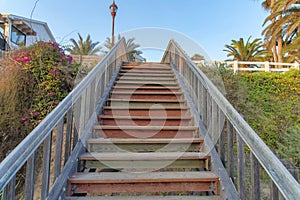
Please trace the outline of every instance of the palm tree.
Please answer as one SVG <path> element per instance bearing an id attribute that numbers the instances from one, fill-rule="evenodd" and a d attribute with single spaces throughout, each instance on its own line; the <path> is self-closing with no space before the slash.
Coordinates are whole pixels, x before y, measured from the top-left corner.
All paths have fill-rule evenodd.
<path id="1" fill-rule="evenodd" d="M 135 60 L 134 55 L 141 55 L 142 53 L 142 51 L 136 49 L 140 47 L 140 45 L 134 42 L 135 38 L 130 38 L 126 40 L 126 51 L 128 54 L 130 62 Z M 104 47 L 106 47 L 106 49 L 107 50 L 103 51 L 106 55 L 113 47 L 111 41 L 112 40 L 108 37 L 107 36 L 105 43 L 104 42 Z M 121 35 L 118 35 L 118 42 L 121 38 Z"/>
<path id="2" fill-rule="evenodd" d="M 251 35 L 245 43 L 243 38 L 240 38 L 238 41 L 233 39 L 231 45 L 225 45 L 226 49 L 223 50 L 229 53 L 226 55 L 229 57 L 233 57 L 232 61 L 233 60 L 246 61 L 253 61 L 262 60 L 266 54 L 266 50 L 264 49 L 264 45 L 261 39 L 257 38 L 252 41 L 250 41 L 251 39 Z"/>
<path id="3" fill-rule="evenodd" d="M 292 44 L 296 37 L 298 37 L 298 30 L 300 26 L 300 11 L 299 4 L 300 4 L 299 0 L 280 0 L 275 2 L 272 8 L 273 12 L 266 18 L 265 23 L 275 18 L 278 18 L 275 22 L 268 25 L 263 32 L 269 42 L 268 43 L 269 46 L 278 44 L 278 55 L 280 52 L 281 48 L 283 48 L 281 54 L 286 53 L 293 50 L 293 47 L 299 50 L 299 47 Z"/>
<path id="4" fill-rule="evenodd" d="M 96 46 L 100 43 L 98 42 L 93 42 L 91 39 L 90 35 L 88 35 L 84 42 L 82 36 L 78 33 L 79 40 L 77 42 L 74 38 L 70 39 L 71 45 L 71 47 L 67 48 L 67 52 L 68 50 L 71 54 L 78 55 L 94 55 L 100 51 L 102 47 L 98 46 L 98 47 Z"/>

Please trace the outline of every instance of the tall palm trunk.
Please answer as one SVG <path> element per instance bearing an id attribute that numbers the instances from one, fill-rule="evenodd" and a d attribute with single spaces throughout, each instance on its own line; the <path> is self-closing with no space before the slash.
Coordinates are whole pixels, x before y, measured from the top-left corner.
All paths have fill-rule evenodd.
<path id="1" fill-rule="evenodd" d="M 272 48 L 274 62 L 278 62 L 278 57 L 276 45 L 276 41 Z M 273 7 L 275 3 L 276 0 L 271 0 L 270 7 L 271 13 L 272 15 L 274 11 Z M 272 24 L 273 24 L 277 21 L 276 20 L 274 17 L 272 20 Z"/>
<path id="2" fill-rule="evenodd" d="M 277 47 L 278 53 L 277 51 L 278 55 L 277 53 L 278 58 L 278 62 L 282 63 L 283 61 L 283 38 L 281 34 L 280 37 L 278 39 L 278 49 Z M 279 21 L 282 17 L 282 15 L 279 15 L 278 18 Z M 278 66 L 276 67 L 280 68 L 283 66 Z"/>

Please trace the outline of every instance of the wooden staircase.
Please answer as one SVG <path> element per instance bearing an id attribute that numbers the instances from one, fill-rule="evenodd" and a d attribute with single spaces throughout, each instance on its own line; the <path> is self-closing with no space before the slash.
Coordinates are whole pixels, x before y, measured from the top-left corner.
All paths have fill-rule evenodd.
<path id="1" fill-rule="evenodd" d="M 167 200 L 184 199 L 190 200 L 199 199 L 219 199 L 219 178 L 211 170 L 210 156 L 204 152 L 204 142 L 198 129 L 195 125 L 183 93 L 170 66 L 165 64 L 153 63 L 130 63 L 123 66 L 115 83 L 102 113 L 98 116 L 99 124 L 94 126 L 93 137 L 87 141 L 87 151 L 78 157 L 79 163 L 78 172 L 68 179 L 68 195 L 65 199 L 118 199 L 122 200 L 135 199 L 163 199 Z"/>

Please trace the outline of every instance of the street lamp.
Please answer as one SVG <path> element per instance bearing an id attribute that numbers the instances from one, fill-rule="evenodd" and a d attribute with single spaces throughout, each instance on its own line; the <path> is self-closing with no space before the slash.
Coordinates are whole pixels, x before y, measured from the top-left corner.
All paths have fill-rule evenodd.
<path id="1" fill-rule="evenodd" d="M 116 13 L 118 9 L 117 5 L 116 5 L 114 0 L 112 1 L 114 2 L 110 5 L 109 9 L 110 8 L 112 19 L 112 40 L 111 38 L 112 48 L 114 45 L 114 24 Z"/>

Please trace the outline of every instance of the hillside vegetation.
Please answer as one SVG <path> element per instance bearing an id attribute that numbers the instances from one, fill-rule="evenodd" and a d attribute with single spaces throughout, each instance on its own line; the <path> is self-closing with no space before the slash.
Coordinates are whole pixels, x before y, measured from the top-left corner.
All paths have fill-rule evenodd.
<path id="1" fill-rule="evenodd" d="M 299 146 L 300 142 L 300 72 L 297 70 L 291 70 L 285 73 L 268 73 L 264 72 L 258 73 L 245 73 L 235 75 L 221 66 L 219 70 L 211 71 L 206 68 L 202 68 L 215 83 L 216 79 L 216 71 L 220 72 L 224 85 L 223 91 L 228 99 L 251 126 L 271 149 L 275 152 L 279 154 L 281 158 L 289 159 L 300 168 L 300 150 Z"/>

